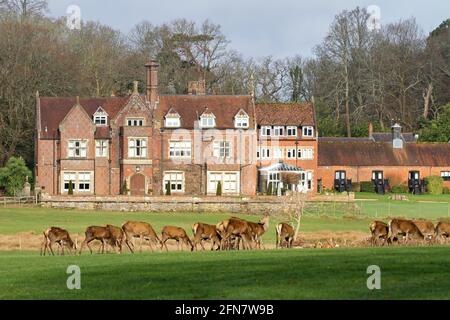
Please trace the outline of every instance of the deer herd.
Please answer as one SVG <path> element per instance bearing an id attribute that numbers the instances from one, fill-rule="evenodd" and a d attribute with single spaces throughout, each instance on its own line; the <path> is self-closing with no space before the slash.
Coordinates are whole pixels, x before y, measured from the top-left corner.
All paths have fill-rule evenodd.
<path id="1" fill-rule="evenodd" d="M 136 248 L 135 240 L 139 241 L 139 251 L 142 251 L 142 246 L 146 241 L 151 251 L 159 247 L 161 251 L 168 250 L 166 242 L 170 240 L 175 240 L 179 250 L 186 246 L 190 251 L 198 250 L 198 244 L 205 251 L 204 241 L 210 241 L 212 250 L 253 249 L 265 248 L 261 237 L 268 231 L 270 215 L 265 214 L 259 222 L 252 222 L 236 217 L 232 217 L 214 225 L 197 222 L 192 225 L 193 238 L 191 239 L 183 228 L 172 226 L 165 226 L 159 236 L 151 225 L 147 222 L 127 221 L 120 228 L 109 224 L 105 226 L 89 226 L 85 231 L 85 238 L 78 251 L 77 245 L 71 238 L 67 230 L 57 227 L 50 227 L 43 232 L 44 238 L 41 248 L 41 255 L 45 255 L 48 249 L 54 255 L 52 246 L 56 244 L 63 254 L 66 247 L 70 253 L 82 253 L 83 248 L 87 246 L 91 254 L 93 253 L 91 242 L 96 240 L 101 242 L 99 252 L 104 253 L 109 245 L 116 252 L 121 253 L 124 244 L 133 254 Z M 392 219 L 387 224 L 380 221 L 375 221 L 370 224 L 371 238 L 371 245 L 383 245 L 403 242 L 407 243 L 411 240 L 418 240 L 430 242 L 441 241 L 450 237 L 450 223 L 439 222 L 435 227 L 432 222 L 419 220 Z M 295 231 L 290 224 L 283 222 L 276 225 L 276 248 L 293 248 Z"/>
<path id="2" fill-rule="evenodd" d="M 121 253 L 124 244 L 133 254 L 136 248 L 135 240 L 139 240 L 139 250 L 142 251 L 142 246 L 146 241 L 152 252 L 155 247 L 168 251 L 166 241 L 175 240 L 178 246 L 178 250 L 183 250 L 183 246 L 192 251 L 197 250 L 199 245 L 205 250 L 204 241 L 210 241 L 212 250 L 222 250 L 264 248 L 262 237 L 269 227 L 269 215 L 265 214 L 259 222 L 253 222 L 234 217 L 225 220 L 213 225 L 198 222 L 192 225 L 193 238 L 191 239 L 183 228 L 172 226 L 164 226 L 160 237 L 148 222 L 127 221 L 120 227 L 111 225 L 101 226 L 88 226 L 85 232 L 85 238 L 78 251 L 76 243 L 71 238 L 67 230 L 57 227 L 50 227 L 43 232 L 44 238 L 41 248 L 41 255 L 45 255 L 48 249 L 54 256 L 53 245 L 58 245 L 58 252 L 60 248 L 63 255 L 65 247 L 72 253 L 77 252 L 81 254 L 84 247 L 87 246 L 92 255 L 91 242 L 95 240 L 100 241 L 101 245 L 99 251 L 104 254 L 108 244 L 115 251 Z M 276 226 L 277 240 L 277 248 L 283 246 L 292 247 L 294 232 L 293 228 L 287 223 L 281 223 Z"/>
<path id="3" fill-rule="evenodd" d="M 431 221 L 417 220 L 393 219 L 386 223 L 379 221 L 375 221 L 371 223 L 369 227 L 371 232 L 371 245 L 382 245 L 398 243 L 402 240 L 406 245 L 409 241 L 414 240 L 431 243 L 436 242 L 442 242 L 449 238 L 450 234 L 450 223 L 439 221 L 436 226 Z"/>

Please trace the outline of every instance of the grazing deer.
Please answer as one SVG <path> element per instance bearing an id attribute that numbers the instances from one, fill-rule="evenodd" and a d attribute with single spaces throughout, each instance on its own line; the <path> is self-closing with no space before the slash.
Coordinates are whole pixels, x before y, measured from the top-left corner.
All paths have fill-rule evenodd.
<path id="1" fill-rule="evenodd" d="M 133 241 L 132 243 L 133 238 L 139 238 L 140 240 L 139 250 L 142 252 L 142 240 L 148 240 L 149 246 L 152 252 L 154 251 L 153 248 L 152 243 L 156 245 L 158 244 L 162 244 L 161 241 L 153 228 L 150 224 L 146 222 L 129 221 L 122 224 L 122 229 L 124 232 L 126 237 L 125 242 L 131 252 L 134 252 L 132 248 L 134 246 Z"/>
<path id="2" fill-rule="evenodd" d="M 389 228 L 388 224 L 385 223 L 380 221 L 374 221 L 370 224 L 369 228 L 371 232 L 371 244 L 374 246 L 378 244 L 381 239 L 383 245 L 390 242 L 388 238 L 389 232 Z"/>
<path id="3" fill-rule="evenodd" d="M 111 236 L 108 242 L 113 248 L 115 252 L 115 247 L 116 245 L 119 249 L 119 253 L 122 253 L 122 249 L 124 238 L 125 240 L 125 235 L 124 231 L 120 228 L 116 226 L 110 225 L 109 224 L 105 226 L 109 231 Z"/>
<path id="4" fill-rule="evenodd" d="M 57 227 L 50 227 L 43 232 L 44 240 L 41 246 L 41 250 L 40 254 L 45 256 L 48 247 L 52 255 L 55 255 L 52 248 L 52 244 L 57 243 L 60 247 L 62 251 L 61 255 L 64 255 L 64 245 L 68 248 L 71 254 L 73 249 L 76 253 L 76 246 L 72 240 L 68 232 L 64 229 Z"/>
<path id="5" fill-rule="evenodd" d="M 161 250 L 165 247 L 167 252 L 168 250 L 167 246 L 166 244 L 167 240 L 172 239 L 177 241 L 178 249 L 179 251 L 180 249 L 180 240 L 182 241 L 181 248 L 182 250 L 183 248 L 182 246 L 183 242 L 186 246 L 190 247 L 191 251 L 194 251 L 194 247 L 186 232 L 183 228 L 171 226 L 165 226 L 162 230 L 161 246 Z"/>
<path id="6" fill-rule="evenodd" d="M 398 219 L 394 219 L 388 222 L 389 229 L 389 233 L 388 238 L 391 243 L 393 243 L 394 238 L 398 238 L 398 234 L 405 234 L 406 240 L 405 238 L 405 243 L 407 243 L 411 237 L 423 240 L 424 237 L 420 230 L 415 223 L 409 220 Z"/>
<path id="7" fill-rule="evenodd" d="M 435 227 L 433 223 L 429 221 L 421 220 L 413 220 L 414 224 L 417 226 L 424 237 L 424 239 L 430 241 L 434 240 L 435 236 Z"/>
<path id="8" fill-rule="evenodd" d="M 215 225 L 211 225 L 202 223 L 193 223 L 192 229 L 194 236 L 193 243 L 196 250 L 197 250 L 197 245 L 199 242 L 203 250 L 205 250 L 203 243 L 204 240 L 211 240 L 212 243 L 211 250 L 214 250 L 214 248 L 217 244 L 217 248 L 216 250 L 220 249 L 221 237 Z"/>
<path id="9" fill-rule="evenodd" d="M 279 246 L 282 247 L 282 242 L 285 241 L 287 242 L 286 245 L 287 248 L 292 248 L 295 232 L 292 226 L 286 223 L 279 223 L 276 227 L 276 248 L 278 249 Z"/>
<path id="10" fill-rule="evenodd" d="M 115 241 L 112 237 L 110 230 L 106 227 L 96 226 L 91 226 L 86 229 L 85 234 L 85 239 L 82 243 L 81 245 L 79 254 L 81 255 L 82 250 L 85 244 L 89 248 L 91 255 L 92 253 L 92 249 L 89 244 L 94 240 L 98 240 L 102 242 L 101 248 L 101 252 L 104 253 L 105 246 L 106 242 L 113 243 L 115 243 Z"/>
<path id="11" fill-rule="evenodd" d="M 268 213 L 265 213 L 263 217 L 258 223 L 247 221 L 248 224 L 252 234 L 252 237 L 256 245 L 260 250 L 262 245 L 264 249 L 264 246 L 262 242 L 262 235 L 268 230 L 270 217 Z"/>
<path id="12" fill-rule="evenodd" d="M 450 223 L 444 222 L 440 222 L 436 225 L 435 232 L 435 238 L 439 240 L 441 243 L 446 240 L 450 237 Z"/>
<path id="13" fill-rule="evenodd" d="M 230 249 L 231 247 L 230 245 L 232 237 L 236 237 L 238 239 L 237 246 L 239 250 L 239 240 L 242 239 L 242 244 L 244 249 L 252 249 L 252 239 L 253 241 L 252 232 L 248 222 L 239 218 L 232 217 L 232 218 L 223 221 L 218 225 L 219 229 L 224 234 L 222 244 L 222 249 L 226 248 L 226 244 Z"/>

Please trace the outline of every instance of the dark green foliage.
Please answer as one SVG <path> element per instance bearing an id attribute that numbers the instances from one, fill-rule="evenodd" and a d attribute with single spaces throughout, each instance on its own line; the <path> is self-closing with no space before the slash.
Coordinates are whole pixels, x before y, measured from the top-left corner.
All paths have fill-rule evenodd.
<path id="1" fill-rule="evenodd" d="M 352 184 L 351 191 L 354 192 L 361 192 L 361 183 L 357 182 L 353 182 Z"/>
<path id="2" fill-rule="evenodd" d="M 0 168 L 0 186 L 5 188 L 6 194 L 12 196 L 16 195 L 22 191 L 26 181 L 26 177 L 31 177 L 32 173 L 27 167 L 24 160 L 20 157 L 10 157 L 4 168 Z"/>
<path id="3" fill-rule="evenodd" d="M 375 192 L 374 183 L 371 181 L 365 181 L 360 183 L 361 187 L 361 192 Z"/>
<path id="4" fill-rule="evenodd" d="M 400 184 L 401 185 L 396 185 L 391 188 L 391 192 L 395 194 L 399 194 L 408 193 L 409 191 L 408 186 Z"/>
<path id="5" fill-rule="evenodd" d="M 171 194 L 171 185 L 169 180 L 166 185 L 165 195 L 168 196 L 172 195 Z"/>
<path id="6" fill-rule="evenodd" d="M 443 193 L 443 178 L 439 176 L 430 176 L 425 178 L 428 193 L 435 195 L 438 195 Z"/>
<path id="7" fill-rule="evenodd" d="M 450 194 L 450 188 L 446 187 L 444 187 L 443 190 L 443 192 L 441 193 L 446 194 Z"/>
<path id="8" fill-rule="evenodd" d="M 217 196 L 221 196 L 222 194 L 222 186 L 220 180 L 217 185 L 216 194 Z"/>
<path id="9" fill-rule="evenodd" d="M 273 189 L 272 182 L 270 182 L 267 189 L 267 195 L 273 195 Z"/>
<path id="10" fill-rule="evenodd" d="M 69 183 L 68 190 L 68 195 L 73 195 L 74 191 L 74 186 L 72 180 L 69 180 L 69 181 L 68 185 Z"/>
<path id="11" fill-rule="evenodd" d="M 444 111 L 434 120 L 426 122 L 425 126 L 424 126 L 420 132 L 420 140 L 426 142 L 447 142 L 450 138 L 450 104 L 447 104 L 443 109 Z"/>

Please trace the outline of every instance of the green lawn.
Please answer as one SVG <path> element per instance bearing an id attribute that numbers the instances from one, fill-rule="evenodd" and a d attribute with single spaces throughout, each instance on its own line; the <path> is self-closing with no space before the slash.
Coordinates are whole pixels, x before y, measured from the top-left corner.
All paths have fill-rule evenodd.
<path id="1" fill-rule="evenodd" d="M 50 226 L 58 226 L 66 229 L 70 232 L 83 233 L 87 226 L 96 225 L 114 224 L 119 226 L 123 223 L 128 220 L 146 221 L 152 224 L 157 232 L 167 225 L 173 225 L 185 228 L 190 235 L 192 223 L 199 222 L 214 224 L 230 217 L 230 214 L 207 214 L 185 213 L 161 213 L 127 212 L 84 211 L 72 210 L 50 209 L 35 207 L 9 208 L 0 208 L 0 235 L 15 234 L 21 232 L 34 232 L 39 234 L 46 228 Z M 368 227 L 370 219 L 362 217 L 349 217 L 349 218 L 306 215 L 302 222 L 302 232 L 327 231 L 361 231 L 368 232 Z M 275 241 L 275 224 L 284 218 L 272 217 L 269 230 L 264 236 L 265 241 Z M 238 215 L 241 217 L 253 221 L 258 221 L 261 216 L 251 215 Z"/>
<path id="2" fill-rule="evenodd" d="M 182 252 L 109 255 L 91 255 L 55 257 L 41 257 L 33 253 L 0 253 L 0 299 L 450 299 L 450 249 L 442 247 L 399 248 L 389 248 L 314 250 L 293 250 L 238 252 Z M 381 269 L 381 290 L 369 291 L 366 286 L 367 277 L 366 270 L 369 265 L 378 265 Z M 74 264 L 81 268 L 81 290 L 70 290 L 66 289 L 67 267 Z"/>

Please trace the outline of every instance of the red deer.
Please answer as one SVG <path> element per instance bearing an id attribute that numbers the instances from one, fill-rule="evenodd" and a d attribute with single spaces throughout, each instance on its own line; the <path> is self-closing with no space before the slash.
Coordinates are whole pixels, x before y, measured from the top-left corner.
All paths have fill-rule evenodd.
<path id="1" fill-rule="evenodd" d="M 389 233 L 388 238 L 391 243 L 393 243 L 394 238 L 398 238 L 398 234 L 404 234 L 406 238 L 405 243 L 407 243 L 411 237 L 423 240 L 424 237 L 419 228 L 413 222 L 409 220 L 398 219 L 394 219 L 389 222 Z"/>
<path id="2" fill-rule="evenodd" d="M 252 234 L 253 239 L 259 249 L 261 249 L 261 244 L 264 248 L 264 246 L 262 242 L 262 235 L 268 230 L 269 226 L 269 222 L 270 218 L 269 214 L 265 213 L 263 217 L 258 223 L 247 221 L 248 224 Z"/>
<path id="3" fill-rule="evenodd" d="M 101 248 L 101 252 L 104 253 L 105 246 L 106 242 L 115 243 L 115 242 L 112 238 L 111 232 L 110 231 L 107 227 L 95 226 L 91 226 L 86 229 L 85 234 L 85 240 L 82 242 L 79 253 L 80 255 L 85 244 L 89 249 L 91 254 L 92 254 L 92 250 L 89 244 L 94 240 L 98 240 L 102 242 Z"/>
<path id="4" fill-rule="evenodd" d="M 125 242 L 131 252 L 134 252 L 132 248 L 134 245 L 132 241 L 134 237 L 140 239 L 140 251 L 142 251 L 142 242 L 144 239 L 148 241 L 150 249 L 153 253 L 153 248 L 152 243 L 156 245 L 157 244 L 161 244 L 161 241 L 153 228 L 150 224 L 146 222 L 128 221 L 122 225 L 122 229 L 124 232 L 126 237 Z"/>
<path id="5" fill-rule="evenodd" d="M 111 236 L 108 242 L 113 248 L 115 251 L 115 247 L 116 245 L 119 249 L 119 253 L 123 253 L 122 252 L 123 241 L 125 240 L 125 234 L 123 230 L 121 228 L 111 225 L 107 224 L 106 227 L 109 231 L 111 235 Z"/>
<path id="6" fill-rule="evenodd" d="M 165 247 L 167 252 L 168 250 L 167 246 L 166 244 L 167 240 L 172 239 L 177 241 L 178 249 L 179 251 L 180 249 L 180 240 L 182 241 L 181 248 L 182 250 L 182 246 L 183 242 L 186 246 L 190 247 L 191 251 L 193 251 L 194 247 L 191 241 L 187 235 L 187 234 L 183 228 L 171 226 L 165 226 L 162 230 L 161 246 L 161 250 Z"/>
<path id="7" fill-rule="evenodd" d="M 371 245 L 377 245 L 381 239 L 383 245 L 390 242 L 388 238 L 389 232 L 389 228 L 388 224 L 385 223 L 380 221 L 374 221 L 370 224 L 369 228 L 371 232 Z"/>
<path id="8" fill-rule="evenodd" d="M 282 242 L 285 241 L 287 242 L 286 245 L 287 248 L 292 248 L 295 232 L 292 226 L 286 223 L 279 223 L 276 227 L 276 248 L 278 249 L 279 246 L 282 247 Z"/>
<path id="9" fill-rule="evenodd" d="M 217 244 L 217 249 L 221 249 L 220 248 L 221 237 L 215 225 L 211 225 L 202 223 L 196 223 L 192 225 L 192 229 L 194 236 L 193 243 L 196 250 L 197 250 L 197 245 L 199 242 L 203 250 L 205 250 L 203 243 L 204 240 L 211 240 L 212 243 L 211 250 L 214 250 L 214 248 Z"/>
<path id="10" fill-rule="evenodd" d="M 62 251 L 62 255 L 64 255 L 64 246 L 68 247 L 70 253 L 72 253 L 72 250 L 76 251 L 76 246 L 72 240 L 68 232 L 62 228 L 56 227 L 50 227 L 43 232 L 44 237 L 44 241 L 41 247 L 41 255 L 45 255 L 48 247 L 53 256 L 54 254 L 52 247 L 52 244 L 57 243 L 60 247 Z"/>
<path id="11" fill-rule="evenodd" d="M 232 217 L 231 219 L 225 220 L 218 224 L 218 228 L 224 234 L 222 244 L 222 249 L 226 248 L 226 244 L 230 249 L 230 242 L 233 236 L 238 239 L 237 247 L 239 250 L 239 240 L 242 239 L 243 249 L 252 249 L 252 243 L 251 245 L 253 239 L 251 230 L 248 222 L 239 218 Z"/>
<path id="12" fill-rule="evenodd" d="M 433 223 L 429 221 L 419 220 L 413 220 L 414 224 L 418 227 L 424 237 L 425 240 L 429 240 L 430 241 L 434 240 L 435 236 L 435 227 Z"/>
<path id="13" fill-rule="evenodd" d="M 440 222 L 436 225 L 435 232 L 435 238 L 441 241 L 446 240 L 450 237 L 450 223 L 444 222 Z"/>

